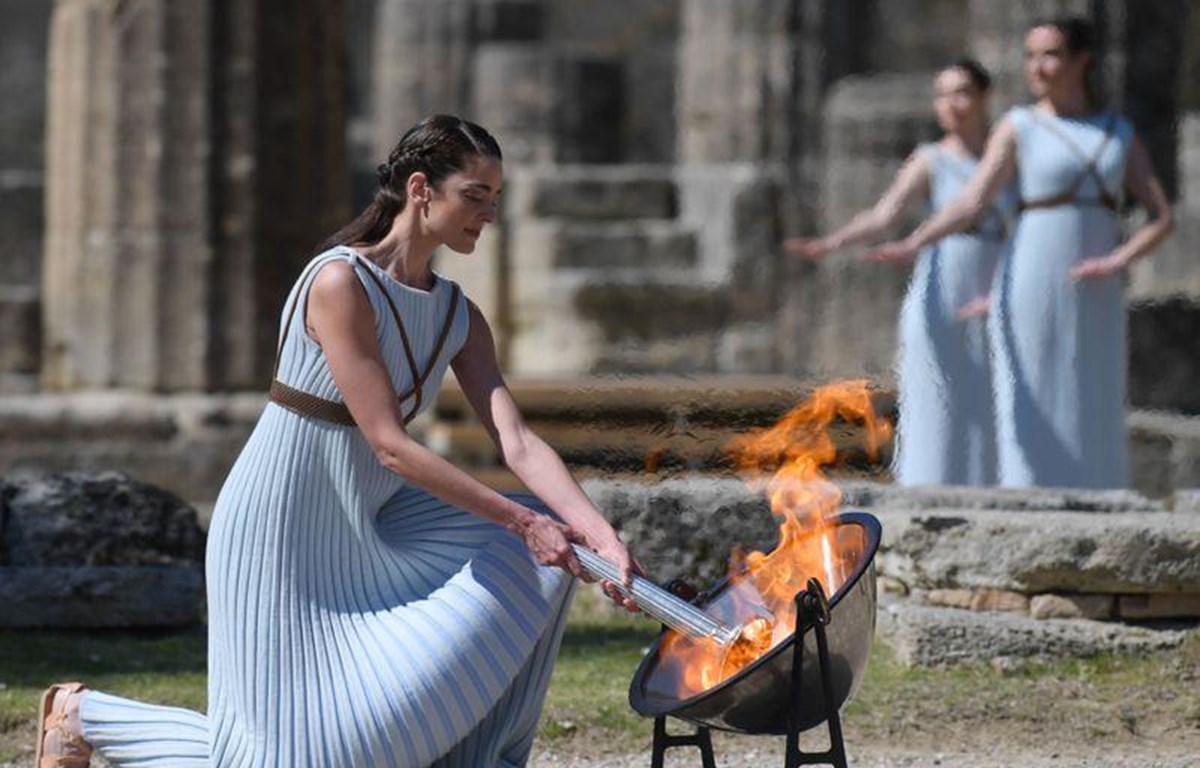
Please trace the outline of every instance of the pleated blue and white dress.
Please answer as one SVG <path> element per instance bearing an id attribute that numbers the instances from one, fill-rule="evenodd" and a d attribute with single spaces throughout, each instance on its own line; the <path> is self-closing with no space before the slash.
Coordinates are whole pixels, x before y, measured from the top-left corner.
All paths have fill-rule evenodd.
<path id="1" fill-rule="evenodd" d="M 1071 281 L 1069 270 L 1084 259 L 1110 254 L 1120 237 L 1116 203 L 1122 194 L 1126 161 L 1134 130 L 1126 118 L 1110 112 L 1066 119 L 1031 107 L 1018 107 L 1007 113 L 1016 130 L 1018 174 L 1024 208 L 1015 230 L 1012 252 L 999 271 L 992 334 L 998 419 L 1000 484 L 1006 486 L 1046 486 L 1100 488 L 1124 488 L 1129 483 L 1128 440 L 1125 428 L 1126 329 L 1122 275 Z"/>
<path id="2" fill-rule="evenodd" d="M 572 579 L 560 569 L 537 566 L 519 538 L 496 525 L 441 502 L 383 467 L 358 429 L 313 418 L 269 402 L 220 493 L 209 533 L 206 562 L 209 611 L 209 697 L 207 714 L 146 704 L 92 691 L 81 708 L 85 736 L 105 759 L 118 766 L 320 767 L 520 766 L 528 759 L 572 591 Z M 346 247 L 320 254 L 292 291 L 287 304 L 304 306 L 313 278 L 321 266 L 342 259 L 354 267 L 375 310 L 377 336 L 397 392 L 407 391 L 413 379 L 387 299 L 400 312 L 416 360 L 423 365 L 434 351 L 456 287 L 440 276 L 429 292 L 406 287 Z M 320 346 L 304 330 L 304 312 L 284 313 L 290 329 L 282 346 L 277 378 L 295 390 L 341 402 Z M 421 406 L 428 407 L 451 359 L 465 342 L 469 324 L 466 302 L 458 302 L 443 349 L 431 366 Z"/>
<path id="3" fill-rule="evenodd" d="M 1007 241 L 1008 224 L 1016 209 L 1016 187 L 1009 186 L 969 231 L 949 236 L 922 251 L 916 260 L 899 320 L 898 402 L 899 412 L 893 473 L 901 485 L 987 485 L 996 481 L 996 441 L 986 315 L 961 320 L 957 313 L 974 299 L 987 296 Z M 920 147 L 929 169 L 930 209 L 936 213 L 959 195 L 977 168 L 978 161 L 931 143 Z"/>

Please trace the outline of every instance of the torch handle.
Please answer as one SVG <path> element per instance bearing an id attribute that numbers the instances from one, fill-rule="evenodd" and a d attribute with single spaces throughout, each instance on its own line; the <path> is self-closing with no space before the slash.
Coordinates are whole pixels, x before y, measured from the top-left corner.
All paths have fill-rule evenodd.
<path id="1" fill-rule="evenodd" d="M 634 574 L 628 587 L 622 583 L 620 573 L 616 566 L 596 553 L 577 544 L 572 544 L 575 554 L 580 564 L 587 573 L 593 577 L 611 582 L 620 593 L 630 598 L 648 615 L 668 626 L 694 639 L 710 639 L 722 646 L 731 645 L 740 635 L 740 628 L 728 626 L 705 613 L 697 607 L 642 577 Z"/>

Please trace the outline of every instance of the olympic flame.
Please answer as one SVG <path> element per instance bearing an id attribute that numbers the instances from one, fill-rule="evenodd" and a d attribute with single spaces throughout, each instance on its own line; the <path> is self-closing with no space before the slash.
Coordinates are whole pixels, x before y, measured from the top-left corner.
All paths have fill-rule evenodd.
<path id="1" fill-rule="evenodd" d="M 780 520 L 778 545 L 769 553 L 754 551 L 730 559 L 731 582 L 724 594 L 731 598 L 732 615 L 723 618 L 744 626 L 741 639 L 726 652 L 713 642 L 694 640 L 673 632 L 663 641 L 659 666 L 676 678 L 679 698 L 691 697 L 732 676 L 790 636 L 795 625 L 795 596 L 812 576 L 817 577 L 831 598 L 854 569 L 857 551 L 849 542 L 840 542 L 830 518 L 840 508 L 841 492 L 822 471 L 838 459 L 838 444 L 830 434 L 831 424 L 862 424 L 864 449 L 873 458 L 891 435 L 891 426 L 875 414 L 867 381 L 846 381 L 822 387 L 771 427 L 734 438 L 725 448 L 741 476 L 751 487 L 766 494 L 774 515 Z"/>

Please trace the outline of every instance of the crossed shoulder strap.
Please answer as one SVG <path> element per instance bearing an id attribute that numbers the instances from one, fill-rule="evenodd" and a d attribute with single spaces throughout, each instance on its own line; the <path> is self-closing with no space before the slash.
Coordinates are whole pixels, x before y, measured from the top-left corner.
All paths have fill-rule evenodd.
<path id="1" fill-rule="evenodd" d="M 403 414 L 405 401 L 412 397 L 413 405 L 403 419 L 405 425 L 409 424 L 419 411 L 422 403 L 423 387 L 437 364 L 455 319 L 461 292 L 458 285 L 453 283 L 449 306 L 436 343 L 423 369 L 418 367 L 405 326 L 396 305 L 380 279 L 357 253 L 354 258 L 378 289 L 387 302 L 400 336 L 405 358 L 411 374 L 412 384 L 405 392 L 397 395 Z M 345 403 L 325 399 L 286 385 L 277 378 L 283 350 L 289 334 L 297 307 L 300 303 L 302 292 L 297 292 L 285 320 L 276 356 L 269 395 L 270 400 L 298 413 L 345 426 L 355 426 L 355 421 Z M 319 266 L 328 261 L 316 260 L 303 273 L 299 282 L 301 286 L 306 286 Z"/>
<path id="2" fill-rule="evenodd" d="M 1103 138 L 1094 152 L 1089 156 L 1068 133 L 1052 123 L 1039 117 L 1036 109 L 1031 109 L 1030 114 L 1033 121 L 1057 137 L 1084 163 L 1083 168 L 1068 191 L 1053 197 L 1032 201 L 1022 201 L 1022 209 L 1058 206 L 1078 201 L 1078 193 L 1084 182 L 1090 177 L 1096 184 L 1098 191 L 1098 200 L 1105 207 L 1116 212 L 1119 206 L 1117 196 L 1111 193 L 1099 171 L 1097 165 L 1115 131 L 1115 118 L 1110 114 L 1105 126 Z"/>

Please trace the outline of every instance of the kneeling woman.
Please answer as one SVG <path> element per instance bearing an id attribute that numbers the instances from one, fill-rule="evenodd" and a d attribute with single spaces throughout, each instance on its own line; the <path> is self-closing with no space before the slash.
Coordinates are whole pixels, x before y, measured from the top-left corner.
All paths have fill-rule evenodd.
<path id="1" fill-rule="evenodd" d="M 485 129 L 452 116 L 427 117 L 407 132 L 379 170 L 380 187 L 370 208 L 329 242 L 297 280 L 286 305 L 270 402 L 219 494 L 208 539 L 209 714 L 145 704 L 67 684 L 52 686 L 43 699 L 38 766 L 85 766 L 93 748 L 116 766 L 503 766 L 524 764 L 530 752 L 578 565 L 569 544 L 581 542 L 630 572 L 629 553 L 550 448 L 526 427 L 500 374 L 487 321 L 454 283 L 432 271 L 429 260 L 439 245 L 469 255 L 485 226 L 494 221 L 502 183 L 501 150 Z M 501 496 L 409 438 L 404 425 L 431 403 L 449 365 L 512 470 L 537 496 Z"/>

